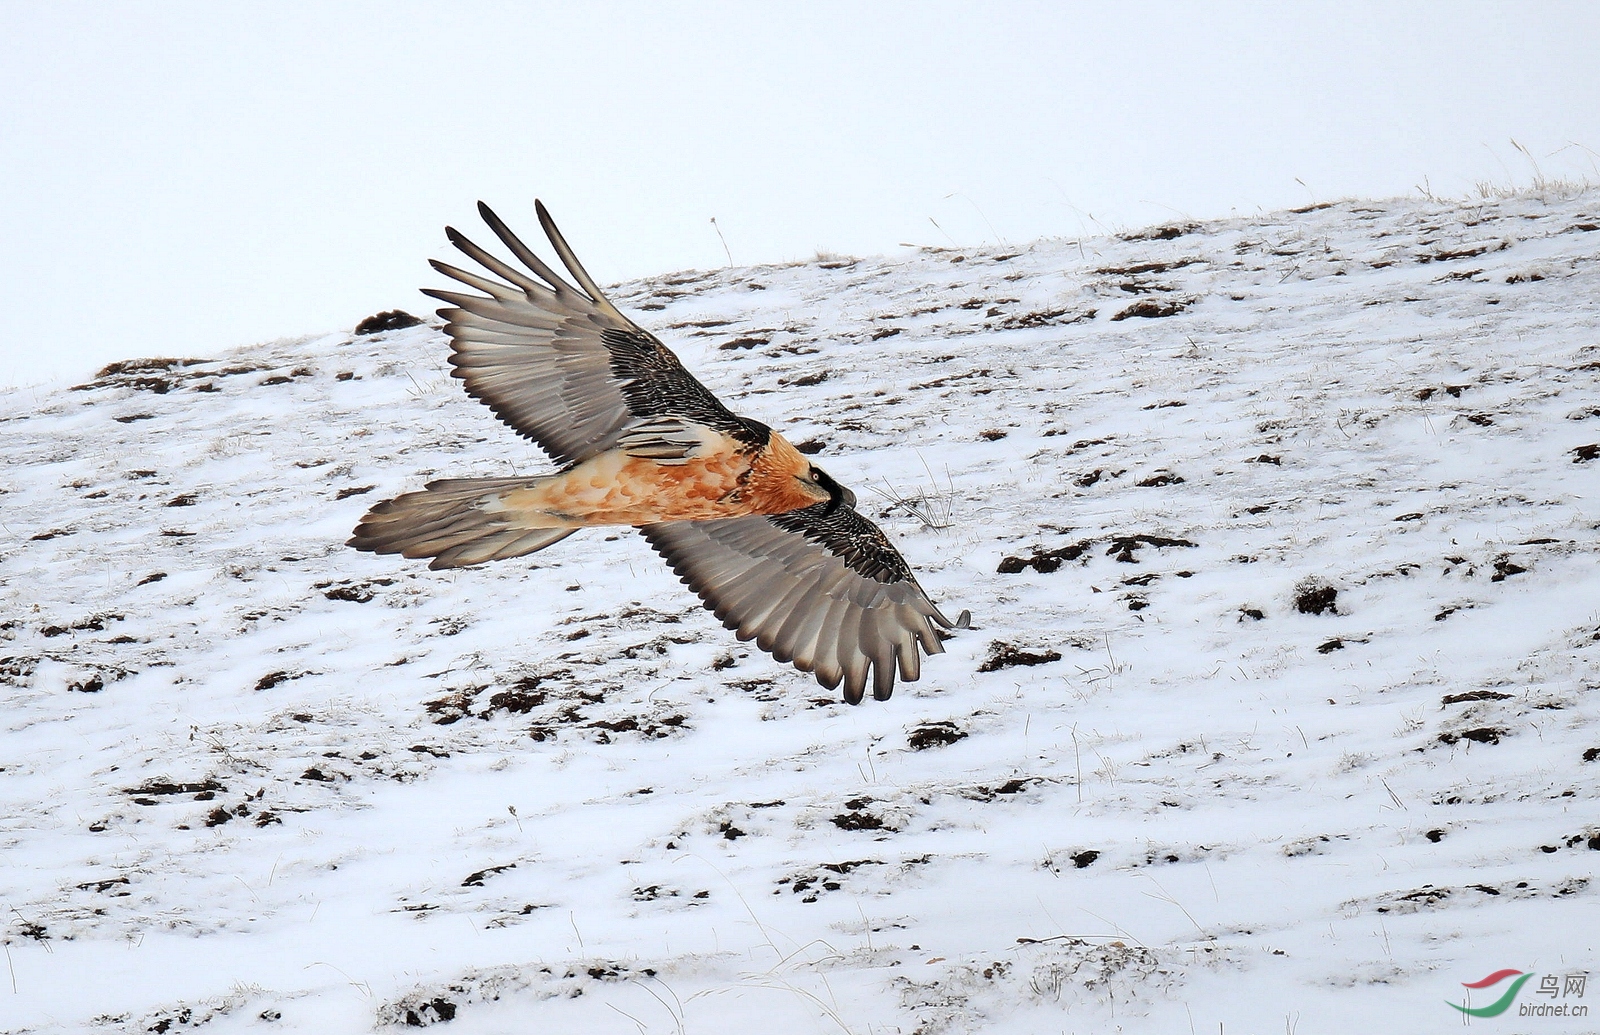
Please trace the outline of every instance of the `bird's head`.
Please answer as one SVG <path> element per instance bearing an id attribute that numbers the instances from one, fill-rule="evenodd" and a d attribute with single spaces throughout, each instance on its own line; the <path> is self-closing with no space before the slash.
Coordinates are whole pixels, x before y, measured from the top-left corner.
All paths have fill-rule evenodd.
<path id="1" fill-rule="evenodd" d="M 818 503 L 826 502 L 828 506 L 824 514 L 831 514 L 842 503 L 846 506 L 853 508 L 856 503 L 855 493 L 842 486 L 823 470 L 815 465 L 809 465 L 804 473 L 796 476 L 807 495 Z"/>

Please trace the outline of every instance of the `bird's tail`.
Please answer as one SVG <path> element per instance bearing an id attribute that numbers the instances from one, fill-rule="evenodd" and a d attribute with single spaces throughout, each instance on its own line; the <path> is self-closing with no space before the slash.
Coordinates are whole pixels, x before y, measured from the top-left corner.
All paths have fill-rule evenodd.
<path id="1" fill-rule="evenodd" d="M 564 538 L 577 529 L 570 527 L 529 527 L 528 514 L 506 509 L 501 500 L 510 492 L 535 488 L 546 479 L 536 478 L 442 479 L 428 484 L 423 491 L 409 493 L 373 506 L 360 521 L 347 545 L 356 549 L 381 554 L 400 554 L 409 558 L 432 557 L 430 568 L 438 569 L 464 566 L 534 553 Z"/>

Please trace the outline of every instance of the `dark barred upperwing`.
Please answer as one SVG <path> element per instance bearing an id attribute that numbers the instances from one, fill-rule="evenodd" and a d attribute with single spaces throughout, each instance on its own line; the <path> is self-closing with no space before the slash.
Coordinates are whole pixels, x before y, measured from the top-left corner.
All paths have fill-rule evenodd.
<path id="1" fill-rule="evenodd" d="M 560 464 L 576 463 L 614 447 L 627 430 L 644 418 L 671 416 L 707 426 L 754 446 L 766 445 L 768 428 L 733 414 L 702 385 L 661 342 L 628 319 L 609 301 L 583 268 L 541 203 L 535 207 L 546 236 L 578 286 L 570 285 L 539 258 L 481 201 L 478 208 L 486 223 L 529 272 L 508 264 L 449 227 L 446 232 L 453 245 L 494 276 L 487 277 L 432 260 L 434 269 L 484 294 L 424 288 L 424 292 L 452 306 L 438 311 L 452 340 L 451 366 L 469 394 L 488 405 L 501 420 L 539 444 Z"/>
<path id="2" fill-rule="evenodd" d="M 890 698 L 897 670 L 904 681 L 915 681 L 920 675 L 921 652 L 932 655 L 944 651 L 934 626 L 953 627 L 921 590 L 908 566 L 881 530 L 848 506 L 821 504 L 779 515 L 661 523 L 641 527 L 641 532 L 718 618 L 742 640 L 755 639 L 759 648 L 814 675 L 829 690 L 843 682 L 846 701 L 860 702 L 870 673 L 875 699 Z"/>

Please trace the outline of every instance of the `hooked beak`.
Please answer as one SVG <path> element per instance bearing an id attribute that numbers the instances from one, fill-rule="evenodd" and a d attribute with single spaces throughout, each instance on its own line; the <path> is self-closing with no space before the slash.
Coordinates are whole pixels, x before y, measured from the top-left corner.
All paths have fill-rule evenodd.
<path id="1" fill-rule="evenodd" d="M 825 472 L 818 469 L 816 482 L 818 486 L 822 488 L 828 493 L 829 501 L 823 512 L 823 516 L 831 516 L 841 503 L 853 509 L 856 503 L 855 494 L 850 490 L 842 486 Z"/>

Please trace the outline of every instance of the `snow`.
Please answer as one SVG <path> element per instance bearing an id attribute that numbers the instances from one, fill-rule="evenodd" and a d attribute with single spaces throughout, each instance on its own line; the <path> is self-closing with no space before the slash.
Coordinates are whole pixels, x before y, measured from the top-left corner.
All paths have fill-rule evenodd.
<path id="1" fill-rule="evenodd" d="M 0 900 L 5 916 L 0 1032 L 345 1031 L 448 1022 L 450 1031 L 1100 1032 L 1432 1030 L 1461 1023 L 1462 985 L 1500 968 L 1582 974 L 1596 963 L 1600 649 L 1595 443 L 1600 443 L 1600 194 L 1543 192 L 1476 200 L 1357 202 L 1103 238 L 671 275 L 617 286 L 614 296 L 732 406 L 806 443 L 891 534 L 943 610 L 974 617 L 890 702 L 853 707 L 727 634 L 633 532 L 584 532 L 529 560 L 445 573 L 341 545 L 367 505 L 436 477 L 534 473 L 544 461 L 450 380 L 437 327 L 277 342 L 202 360 L 132 365 L 71 390 L 10 392 L 0 413 L 0 715 Z M 1583 1019 L 1540 1018 L 1539 1032 L 1592 1030 Z"/>

